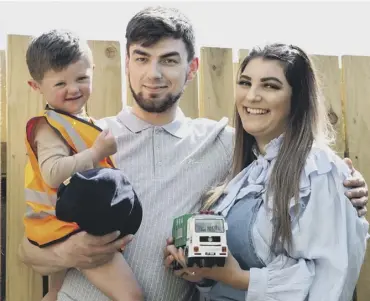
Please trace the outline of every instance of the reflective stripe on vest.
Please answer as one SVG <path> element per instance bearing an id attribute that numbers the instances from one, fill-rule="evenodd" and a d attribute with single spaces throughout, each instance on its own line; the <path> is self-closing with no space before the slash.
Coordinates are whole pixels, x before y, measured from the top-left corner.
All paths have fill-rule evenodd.
<path id="1" fill-rule="evenodd" d="M 63 113 L 53 110 L 48 109 L 41 115 L 33 118 L 28 121 L 26 129 L 26 144 L 28 159 L 25 169 L 25 188 L 26 210 L 23 221 L 24 221 L 26 236 L 32 243 L 41 247 L 47 246 L 51 244 L 66 238 L 80 230 L 77 224 L 58 220 L 55 214 L 56 195 L 57 189 L 50 187 L 43 181 L 36 155 L 31 145 L 35 127 L 41 118 L 45 118 L 48 124 L 52 127 L 65 143 L 69 145 L 74 153 L 80 152 L 86 149 L 91 148 L 96 138 L 100 134 L 101 129 L 91 123 L 68 114 Z M 98 163 L 100 167 L 115 167 L 110 157 L 105 159 Z"/>
<path id="2" fill-rule="evenodd" d="M 25 197 L 28 202 L 39 203 L 45 205 L 50 205 L 50 200 L 52 204 L 55 204 L 56 200 L 56 194 L 49 195 L 45 192 L 41 192 L 37 191 L 27 188 L 25 188 Z"/>
<path id="3" fill-rule="evenodd" d="M 71 125 L 71 124 L 62 117 L 59 114 L 52 110 L 49 110 L 45 112 L 49 119 L 52 119 L 59 123 L 66 131 L 71 139 L 78 153 L 79 152 L 80 152 L 86 149 L 87 149 L 87 147 L 85 143 L 81 138 L 76 131 Z"/>
<path id="4" fill-rule="evenodd" d="M 54 207 L 44 205 L 31 202 L 27 202 L 26 205 L 26 212 L 25 216 L 29 218 L 33 218 L 42 219 L 45 217 L 52 215 L 55 215 L 55 212 Z"/>

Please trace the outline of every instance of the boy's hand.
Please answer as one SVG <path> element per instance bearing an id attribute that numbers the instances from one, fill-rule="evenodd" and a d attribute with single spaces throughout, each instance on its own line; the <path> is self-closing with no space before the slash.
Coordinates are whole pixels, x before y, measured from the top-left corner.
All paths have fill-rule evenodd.
<path id="1" fill-rule="evenodd" d="M 103 130 L 99 135 L 95 141 L 92 147 L 92 149 L 94 156 L 95 162 L 98 162 L 109 156 L 113 155 L 117 150 L 117 145 L 114 137 L 110 131 L 108 130 Z"/>

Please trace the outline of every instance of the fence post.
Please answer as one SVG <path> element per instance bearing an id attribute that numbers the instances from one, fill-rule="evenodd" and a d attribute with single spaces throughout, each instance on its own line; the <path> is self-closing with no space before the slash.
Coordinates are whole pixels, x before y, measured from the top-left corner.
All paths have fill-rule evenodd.
<path id="1" fill-rule="evenodd" d="M 7 92 L 8 110 L 7 114 L 8 124 L 7 163 L 7 209 L 6 264 L 6 301 L 18 301 L 22 300 L 33 301 L 39 301 L 42 297 L 42 277 L 20 262 L 18 258 L 18 247 L 24 234 L 24 229 L 22 219 L 25 212 L 24 187 L 24 171 L 26 160 L 26 151 L 24 142 L 26 121 L 32 116 L 41 112 L 45 105 L 40 97 L 37 93 L 33 93 L 27 84 L 27 80 L 30 78 L 26 63 L 25 56 L 30 37 L 18 35 L 9 35 L 7 49 Z"/>
<path id="2" fill-rule="evenodd" d="M 362 173 L 368 183 L 370 180 L 370 154 L 369 150 L 370 142 L 370 117 L 369 119 L 370 105 L 369 99 L 370 91 L 370 57 L 358 56 L 349 56 L 347 55 L 342 57 L 343 92 L 345 108 L 346 134 L 348 144 L 349 156 L 353 162 L 355 167 Z M 369 300 L 370 292 L 370 249 L 368 248 L 364 263 L 361 272 L 357 287 L 357 301 L 365 301 Z M 366 217 L 369 221 L 369 212 Z"/>
<path id="3" fill-rule="evenodd" d="M 201 48 L 200 65 L 200 90 L 199 94 L 200 108 L 200 117 L 204 117 L 215 120 L 219 120 L 223 117 L 228 117 L 230 123 L 232 123 L 234 110 L 234 85 L 233 80 L 234 74 L 234 70 L 232 53 L 232 49 L 220 48 L 204 47 Z"/>
<path id="4" fill-rule="evenodd" d="M 89 45 L 92 51 L 95 66 L 93 78 L 93 88 L 91 96 L 87 104 L 87 111 L 91 117 L 97 119 L 118 114 L 122 108 L 122 85 L 121 62 L 121 58 L 120 43 L 116 41 L 89 41 Z"/>

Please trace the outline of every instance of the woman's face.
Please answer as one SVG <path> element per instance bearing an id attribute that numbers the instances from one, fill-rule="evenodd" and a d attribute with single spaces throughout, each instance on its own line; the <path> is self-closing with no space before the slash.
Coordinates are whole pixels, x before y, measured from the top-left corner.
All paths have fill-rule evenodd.
<path id="1" fill-rule="evenodd" d="M 280 62 L 276 60 L 269 60 L 261 58 L 253 58 L 247 65 L 241 74 L 236 87 L 236 104 L 239 116 L 240 116 L 244 130 L 256 138 L 258 144 L 266 144 L 273 139 L 281 135 L 285 130 L 288 120 L 290 112 L 292 90 L 286 79 L 283 68 Z"/>

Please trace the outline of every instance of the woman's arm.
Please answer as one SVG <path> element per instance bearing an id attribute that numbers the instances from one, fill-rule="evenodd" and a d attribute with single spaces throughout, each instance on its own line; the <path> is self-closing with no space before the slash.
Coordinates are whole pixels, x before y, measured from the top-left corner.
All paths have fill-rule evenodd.
<path id="1" fill-rule="evenodd" d="M 327 301 L 350 300 L 356 284 L 364 258 L 369 225 L 365 219 L 357 216 L 356 210 L 345 196 L 343 184 L 343 176 L 333 167 L 331 171 L 314 171 L 310 178 L 310 194 L 308 195 L 298 222 L 293 227 L 293 252 L 289 255 L 280 255 L 262 269 L 251 268 L 249 272 L 244 271 L 244 275 L 239 265 L 227 265 L 223 268 L 199 269 L 187 269 L 188 274 L 183 275 L 190 280 L 189 273 L 195 272 L 194 279 L 206 278 L 225 283 L 237 289 L 248 291 L 246 295 L 246 301 L 296 301 L 305 300 L 308 294 L 310 301 Z"/>

